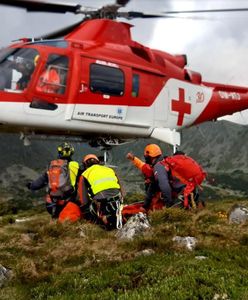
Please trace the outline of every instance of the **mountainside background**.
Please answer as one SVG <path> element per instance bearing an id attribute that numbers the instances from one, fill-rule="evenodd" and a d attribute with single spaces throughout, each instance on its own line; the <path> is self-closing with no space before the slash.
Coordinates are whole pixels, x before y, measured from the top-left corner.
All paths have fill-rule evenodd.
<path id="1" fill-rule="evenodd" d="M 128 299 L 132 300 L 157 298 L 162 299 L 248 299 L 248 268 L 247 249 L 248 243 L 247 224 L 230 224 L 228 220 L 229 211 L 238 204 L 247 207 L 248 194 L 247 190 L 248 180 L 247 127 L 238 126 L 224 122 L 218 123 L 207 123 L 200 126 L 184 130 L 181 149 L 198 161 L 209 174 L 208 182 L 204 183 L 202 197 L 210 201 L 203 210 L 184 210 L 173 208 L 152 212 L 149 216 L 150 228 L 133 240 L 122 240 L 118 238 L 116 231 L 107 231 L 94 224 L 90 224 L 83 220 L 74 224 L 52 222 L 44 207 L 44 190 L 32 194 L 25 185 L 28 181 L 35 178 L 46 169 L 48 162 L 56 156 L 58 142 L 45 140 L 32 142 L 31 146 L 25 148 L 18 135 L 0 135 L 1 144 L 0 179 L 0 299 L 6 300 L 47 299 L 61 300 L 76 299 Z M 120 177 L 127 194 L 126 200 L 130 202 L 141 200 L 144 187 L 142 176 L 124 156 L 130 151 L 142 158 L 145 144 L 156 140 L 140 140 L 113 149 L 109 158 L 109 163 L 117 166 L 116 171 Z M 102 156 L 101 150 L 91 148 L 86 144 L 73 144 L 76 150 L 74 158 L 81 162 L 83 155 L 92 152 Z M 196 244 L 195 249 L 190 250 L 174 241 L 183 237 L 193 239 Z M 160 143 L 165 155 L 172 154 L 172 147 Z"/>
<path id="2" fill-rule="evenodd" d="M 204 185 L 203 198 L 217 200 L 220 198 L 231 196 L 240 197 L 247 197 L 248 193 L 248 132 L 247 127 L 233 124 L 225 121 L 219 122 L 211 122 L 203 124 L 201 126 L 184 129 L 182 133 L 182 144 L 180 149 L 198 161 L 208 173 L 208 179 Z M 23 141 L 19 139 L 19 135 L 13 135 L 1 134 L 0 137 L 1 144 L 0 151 L 1 158 L 0 163 L 0 178 L 1 200 L 11 205 L 12 209 L 20 203 L 22 207 L 25 206 L 31 207 L 37 204 L 37 199 L 41 199 L 45 192 L 41 191 L 33 195 L 26 189 L 25 184 L 30 180 L 37 178 L 41 172 L 45 171 L 48 162 L 57 156 L 57 146 L 60 142 L 56 141 L 42 140 L 33 140 L 30 146 L 24 146 Z M 116 171 L 120 177 L 127 194 L 138 194 L 143 193 L 143 179 L 140 173 L 126 158 L 126 154 L 130 151 L 142 158 L 144 146 L 148 143 L 157 143 L 157 140 L 145 139 L 141 139 L 124 145 L 116 147 L 109 152 L 108 164 L 117 166 Z M 94 153 L 98 155 L 104 154 L 99 149 L 90 147 L 86 144 L 72 143 L 75 148 L 74 159 L 81 162 L 83 156 L 89 153 Z M 159 143 L 165 155 L 172 155 L 172 148 L 170 145 Z"/>

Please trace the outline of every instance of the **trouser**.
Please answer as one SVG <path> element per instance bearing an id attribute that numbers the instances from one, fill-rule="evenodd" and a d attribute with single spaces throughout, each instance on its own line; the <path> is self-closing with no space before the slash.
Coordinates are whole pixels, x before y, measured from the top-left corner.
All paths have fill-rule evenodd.
<path id="1" fill-rule="evenodd" d="M 190 192 L 191 193 L 186 193 L 183 191 L 180 193 L 174 195 L 174 205 L 172 206 L 178 206 L 185 209 L 194 209 L 198 207 L 199 207 L 199 203 L 201 202 L 202 206 L 204 206 L 204 202 L 200 201 L 199 200 L 199 195 L 197 187 Z"/>
<path id="2" fill-rule="evenodd" d="M 96 215 L 99 221 L 103 223 L 106 227 L 108 229 L 113 229 L 115 228 L 120 229 L 122 226 L 122 221 L 121 210 L 122 200 L 121 195 L 118 195 L 118 196 L 110 198 L 101 199 L 93 200 L 93 201 L 90 207 L 91 213 Z"/>
<path id="3" fill-rule="evenodd" d="M 56 201 L 51 199 L 50 195 L 46 195 L 46 207 L 47 211 L 51 216 L 53 219 L 57 219 L 58 218 L 60 213 L 66 205 L 68 201 L 62 200 L 58 200 Z"/>
<path id="4" fill-rule="evenodd" d="M 53 219 L 59 219 L 60 222 L 67 220 L 74 222 L 74 221 L 78 220 L 81 216 L 79 205 L 73 201 L 72 202 L 70 198 L 64 200 L 52 198 L 47 193 L 46 198 L 46 209 Z"/>

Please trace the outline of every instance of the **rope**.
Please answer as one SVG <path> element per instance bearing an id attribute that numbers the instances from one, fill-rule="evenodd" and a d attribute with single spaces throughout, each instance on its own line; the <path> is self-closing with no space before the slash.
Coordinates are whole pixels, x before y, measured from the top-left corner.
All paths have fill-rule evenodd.
<path id="1" fill-rule="evenodd" d="M 117 229 L 121 229 L 123 227 L 122 220 L 122 216 L 121 212 L 122 210 L 122 206 L 120 202 L 121 201 L 116 201 L 116 207 L 117 205 L 116 214 L 116 227 Z"/>

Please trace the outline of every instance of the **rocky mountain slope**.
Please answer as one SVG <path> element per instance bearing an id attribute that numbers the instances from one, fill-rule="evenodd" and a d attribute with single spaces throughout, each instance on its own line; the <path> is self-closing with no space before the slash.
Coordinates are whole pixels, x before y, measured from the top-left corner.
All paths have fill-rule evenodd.
<path id="1" fill-rule="evenodd" d="M 248 194 L 248 153 L 247 149 L 248 145 L 248 132 L 247 127 L 235 125 L 228 122 L 223 121 L 219 122 L 211 122 L 203 124 L 201 126 L 184 129 L 182 133 L 182 144 L 180 149 L 195 159 L 202 165 L 209 175 L 208 179 L 211 185 L 208 188 L 214 189 L 217 194 L 232 195 L 232 190 L 237 191 L 236 195 Z M 129 179 L 133 184 L 135 181 L 137 187 L 137 180 L 138 173 L 134 168 L 130 162 L 125 162 L 125 154 L 130 151 L 143 158 L 143 150 L 145 145 L 149 142 L 157 142 L 153 140 L 141 140 L 133 143 L 125 145 L 113 150 L 113 163 L 118 165 L 125 179 Z M 160 143 L 161 148 L 163 149 L 164 155 L 172 155 L 172 146 Z M 140 183 L 142 187 L 144 186 Z"/>
<path id="2" fill-rule="evenodd" d="M 184 151 L 200 162 L 208 171 L 215 172 L 221 171 L 226 172 L 240 171 L 244 172 L 248 172 L 248 153 L 247 149 L 248 143 L 248 132 L 247 127 L 236 125 L 223 121 L 214 123 L 210 122 L 197 127 L 188 128 L 183 130 L 182 135 L 182 144 L 180 149 Z M 24 146 L 18 135 L 12 135 L 0 134 L 0 153 L 1 157 L 0 164 L 0 174 L 8 167 L 14 164 L 19 164 L 24 165 L 33 169 L 37 169 L 44 168 L 44 165 L 51 159 L 56 156 L 56 147 L 60 142 L 45 140 L 34 140 L 30 146 Z M 130 150 L 142 158 L 144 146 L 148 143 L 152 142 L 157 143 L 156 140 L 141 139 L 115 148 L 110 152 L 110 163 L 121 165 L 126 165 L 125 154 Z M 92 152 L 101 155 L 101 151 L 95 148 L 91 148 L 86 144 L 73 143 L 76 149 L 74 158 L 81 161 L 83 155 Z M 170 145 L 159 143 L 165 154 L 172 154 L 172 148 Z"/>
<path id="3" fill-rule="evenodd" d="M 217 194 L 220 195 L 232 195 L 233 189 L 236 195 L 248 195 L 248 190 L 247 186 L 248 182 L 248 132 L 247 127 L 235 125 L 224 121 L 213 123 L 206 123 L 198 127 L 194 127 L 186 129 L 182 132 L 182 144 L 180 148 L 199 162 L 209 174 L 210 181 L 215 185 L 206 187 L 207 191 L 206 195 L 213 197 Z M 1 144 L 0 151 L 1 158 L 0 163 L 0 190 L 8 195 L 8 198 L 23 200 L 26 196 L 27 191 L 24 184 L 29 180 L 36 178 L 41 172 L 46 170 L 47 163 L 57 155 L 56 149 L 59 142 L 46 140 L 33 140 L 31 146 L 24 146 L 18 135 L 10 135 L 0 134 L 0 141 Z M 109 164 L 117 166 L 116 170 L 123 183 L 126 193 L 139 193 L 143 192 L 143 179 L 139 171 L 134 168 L 130 162 L 126 160 L 125 156 L 130 151 L 142 158 L 144 146 L 148 143 L 158 143 L 154 140 L 141 139 L 115 148 L 110 153 L 109 160 Z M 74 158 L 80 162 L 85 154 L 92 152 L 102 156 L 102 152 L 98 149 L 90 147 L 86 144 L 73 143 L 75 150 Z M 159 143 L 165 155 L 172 155 L 172 147 L 163 143 Z"/>

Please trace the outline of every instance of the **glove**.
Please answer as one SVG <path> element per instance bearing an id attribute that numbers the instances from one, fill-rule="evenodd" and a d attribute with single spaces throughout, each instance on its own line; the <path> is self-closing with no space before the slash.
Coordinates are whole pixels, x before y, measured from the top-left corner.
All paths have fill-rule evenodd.
<path id="1" fill-rule="evenodd" d="M 130 160 L 134 160 L 134 155 L 133 154 L 129 152 L 126 156 L 126 158 Z"/>
<path id="2" fill-rule="evenodd" d="M 27 189 L 29 189 L 30 191 L 32 182 L 29 182 L 27 183 L 26 184 Z"/>

